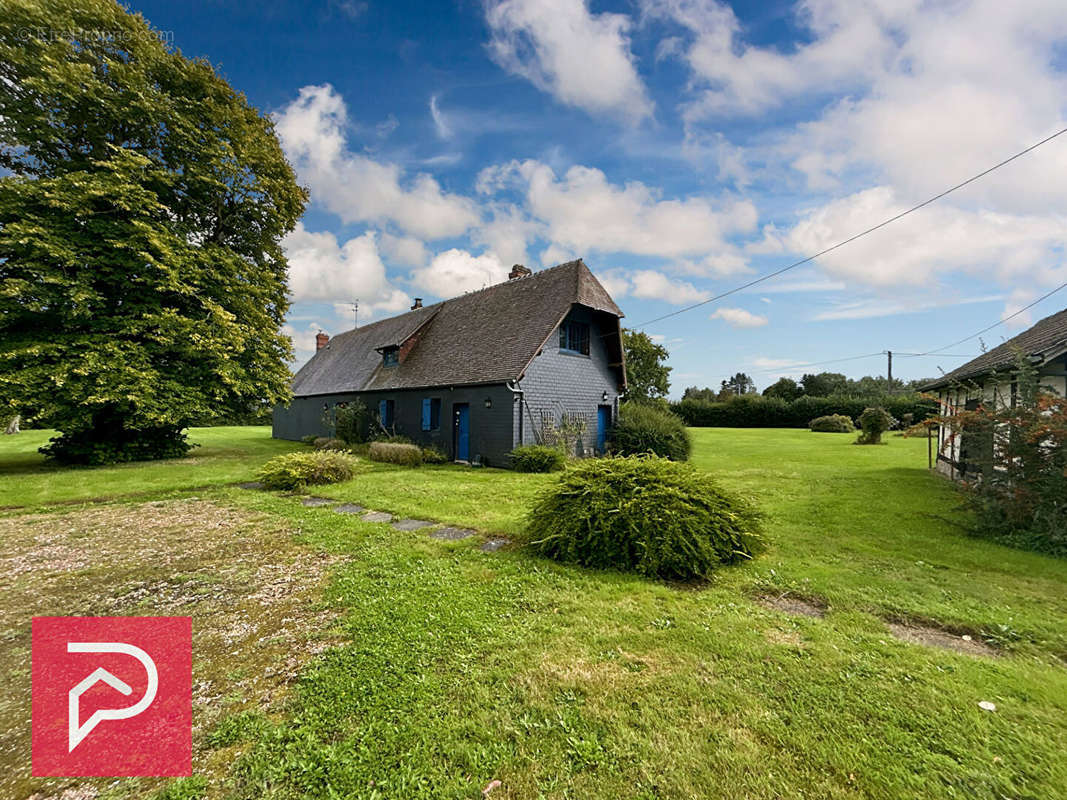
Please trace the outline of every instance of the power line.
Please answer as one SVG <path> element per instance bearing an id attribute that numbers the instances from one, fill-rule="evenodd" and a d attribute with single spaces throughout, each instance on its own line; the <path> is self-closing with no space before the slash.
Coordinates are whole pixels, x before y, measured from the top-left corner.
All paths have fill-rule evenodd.
<path id="1" fill-rule="evenodd" d="M 910 353 L 897 351 L 893 351 L 895 356 L 906 357 L 913 357 L 934 356 L 941 357 L 964 358 L 974 358 L 978 357 L 978 354 L 962 354 L 932 353 Z"/>
<path id="2" fill-rule="evenodd" d="M 941 351 L 949 349 L 979 336 L 997 327 L 1014 318 L 1052 296 L 1061 290 L 1067 287 L 1067 283 L 1064 283 L 1027 305 L 1010 315 L 987 327 L 973 334 L 946 346 L 915 355 L 920 356 L 927 356 L 941 353 Z"/>
<path id="3" fill-rule="evenodd" d="M 785 371 L 792 371 L 797 369 L 838 363 L 884 356 L 888 352 L 883 350 L 876 353 L 872 353 L 822 361 L 793 364 L 784 364 L 778 367 L 756 370 L 757 373 L 767 373 Z M 978 356 L 970 354 L 938 354 L 939 357 L 965 358 L 974 358 Z M 934 354 L 906 353 L 893 350 L 893 356 L 914 357 Z"/>
<path id="4" fill-rule="evenodd" d="M 681 314 L 724 298 L 768 280 L 816 259 L 894 222 L 978 180 L 1067 132 L 1066 127 L 1002 161 L 950 188 L 908 209 L 844 240 L 800 260 L 757 278 L 733 289 L 637 325 L 636 327 L 641 328 Z"/>
<path id="5" fill-rule="evenodd" d="M 794 364 L 787 364 L 776 367 L 759 370 L 756 371 L 760 373 L 783 371 L 792 371 L 797 369 L 858 360 L 875 357 L 880 357 L 884 355 L 886 351 L 878 351 L 880 352 L 828 360 L 824 361 Z"/>

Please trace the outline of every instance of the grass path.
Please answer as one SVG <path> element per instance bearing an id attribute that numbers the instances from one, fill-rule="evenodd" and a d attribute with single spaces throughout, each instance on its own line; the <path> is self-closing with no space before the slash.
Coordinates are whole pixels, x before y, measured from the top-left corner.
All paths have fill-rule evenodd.
<path id="1" fill-rule="evenodd" d="M 563 567 L 514 549 L 486 555 L 475 540 L 444 542 L 318 508 L 306 508 L 293 498 L 223 486 L 202 494 L 214 503 L 289 529 L 303 552 L 335 559 L 322 603 L 336 621 L 326 634 L 340 643 L 309 663 L 279 713 L 253 712 L 224 721 L 200 779 L 172 784 L 168 797 L 259 797 L 476 798 L 494 778 L 503 782 L 489 798 L 1052 798 L 1067 797 L 1067 769 L 1061 748 L 1067 736 L 1067 562 L 965 538 L 952 487 L 925 471 L 925 442 L 892 438 L 886 447 L 856 448 L 847 437 L 788 430 L 695 430 L 695 462 L 734 490 L 750 494 L 766 514 L 770 551 L 752 563 L 724 570 L 704 589 L 668 586 L 625 575 Z M 374 464 L 364 475 L 320 493 L 395 513 L 517 534 L 525 504 L 546 482 L 545 477 L 451 467 L 406 470 Z M 975 657 L 898 641 L 885 625 L 888 618 L 924 619 L 989 639 L 1001 649 L 998 657 Z M 273 444 L 256 441 L 246 459 L 194 469 L 171 463 L 172 485 L 196 485 L 196 473 L 212 469 L 222 484 L 248 478 Z M 788 615 L 760 604 L 760 595 L 787 593 L 826 603 L 822 619 Z M 35 502 L 70 498 L 69 486 L 43 486 Z M 108 790 L 115 797 L 145 795 L 140 784 L 122 783 Z M 977 707 L 982 699 L 997 703 L 993 714 Z M 0 493 L 21 494 L 0 477 Z M 225 452 L 229 436 L 219 431 L 218 448 Z"/>

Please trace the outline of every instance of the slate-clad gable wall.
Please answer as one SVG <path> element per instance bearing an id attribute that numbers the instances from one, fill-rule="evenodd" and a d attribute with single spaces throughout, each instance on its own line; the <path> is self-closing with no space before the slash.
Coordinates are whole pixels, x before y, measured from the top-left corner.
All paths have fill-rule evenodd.
<path id="1" fill-rule="evenodd" d="M 588 357 L 560 351 L 558 329 L 551 334 L 541 353 L 534 358 L 518 386 L 524 392 L 522 438 L 525 444 L 537 444 L 543 410 L 558 422 L 563 413 L 582 415 L 588 420 L 583 444 L 590 452 L 595 446 L 597 430 L 597 409 L 600 404 L 611 405 L 615 418 L 619 388 L 619 369 L 611 366 L 606 337 L 618 337 L 618 328 L 616 319 L 576 305 L 563 322 L 582 322 L 590 325 L 590 353 Z M 608 393 L 607 401 L 602 400 L 604 391 Z"/>
<path id="2" fill-rule="evenodd" d="M 513 447 L 513 429 L 516 416 L 514 394 L 502 383 L 476 386 L 338 394 L 293 399 L 289 408 L 276 407 L 274 414 L 274 438 L 297 440 L 308 434 L 328 436 L 333 432 L 322 423 L 324 403 L 333 408 L 337 403 L 361 400 L 375 414 L 381 400 L 394 400 L 395 431 L 423 446 L 436 446 L 453 458 L 452 426 L 455 404 L 468 403 L 470 410 L 470 453 L 472 457 L 479 455 L 491 466 L 507 466 L 507 455 Z M 440 429 L 435 431 L 422 431 L 422 402 L 426 397 L 442 399 Z M 487 397 L 492 401 L 492 408 L 484 408 Z"/>

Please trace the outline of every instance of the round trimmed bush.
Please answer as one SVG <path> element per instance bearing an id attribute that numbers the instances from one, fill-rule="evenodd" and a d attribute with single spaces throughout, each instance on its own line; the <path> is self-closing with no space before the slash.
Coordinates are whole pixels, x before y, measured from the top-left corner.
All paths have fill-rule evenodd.
<path id="1" fill-rule="evenodd" d="M 857 440 L 856 444 L 872 445 L 881 444 L 881 435 L 892 428 L 896 421 L 883 407 L 868 407 L 859 417 L 859 425 L 861 429 L 861 433 Z"/>
<path id="2" fill-rule="evenodd" d="M 342 482 L 352 478 L 356 470 L 357 460 L 347 453 L 331 450 L 318 450 L 310 452 L 295 452 L 275 457 L 264 464 L 257 473 L 257 477 L 267 489 L 286 490 L 299 490 L 307 486 Z"/>
<path id="3" fill-rule="evenodd" d="M 814 432 L 835 433 L 851 433 L 855 431 L 855 427 L 850 417 L 839 414 L 833 414 L 815 418 L 809 424 L 810 430 Z"/>
<path id="4" fill-rule="evenodd" d="M 515 448 L 509 455 L 512 469 L 519 472 L 532 473 L 544 473 L 562 470 L 565 465 L 566 458 L 563 452 L 558 448 L 541 445 L 524 445 Z"/>
<path id="5" fill-rule="evenodd" d="M 653 454 L 676 461 L 688 460 L 691 446 L 689 435 L 683 420 L 665 408 L 654 404 L 629 402 L 621 406 L 618 420 L 611 433 L 610 448 L 612 453 L 625 456 L 630 455 Z"/>
<path id="6" fill-rule="evenodd" d="M 763 548 L 758 513 L 748 502 L 721 489 L 709 475 L 690 466 L 654 456 L 590 459 L 581 461 L 539 496 L 528 516 L 526 534 L 533 551 L 550 558 L 589 567 L 631 570 L 649 577 L 682 580 L 707 577 L 715 567 L 748 558 Z"/>

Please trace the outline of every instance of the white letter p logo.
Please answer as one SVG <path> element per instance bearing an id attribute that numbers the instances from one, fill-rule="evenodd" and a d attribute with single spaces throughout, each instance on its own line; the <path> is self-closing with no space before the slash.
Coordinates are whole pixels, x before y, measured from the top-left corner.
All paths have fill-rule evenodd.
<path id="1" fill-rule="evenodd" d="M 95 711 L 83 725 L 79 725 L 79 702 L 81 695 L 101 680 L 127 697 L 133 691 L 130 686 L 102 667 L 97 669 L 73 687 L 68 694 L 68 752 L 72 751 L 101 721 L 127 719 L 139 715 L 149 707 L 155 698 L 158 688 L 158 675 L 155 663 L 145 651 L 133 645 L 121 642 L 67 642 L 67 651 L 71 653 L 119 653 L 135 657 L 147 671 L 148 683 L 144 696 L 134 705 L 117 709 L 103 709 Z"/>

